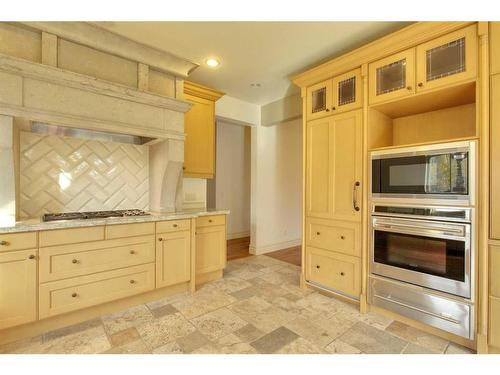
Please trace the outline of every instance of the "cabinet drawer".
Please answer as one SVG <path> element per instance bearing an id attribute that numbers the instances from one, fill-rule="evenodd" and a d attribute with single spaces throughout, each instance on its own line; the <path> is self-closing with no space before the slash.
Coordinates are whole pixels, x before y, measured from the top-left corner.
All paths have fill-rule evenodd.
<path id="1" fill-rule="evenodd" d="M 215 215 L 213 216 L 204 216 L 196 218 L 196 227 L 205 227 L 210 226 L 225 225 L 226 221 L 225 215 Z"/>
<path id="2" fill-rule="evenodd" d="M 131 267 L 118 270 L 52 282 L 40 285 L 39 294 L 39 315 L 41 319 L 118 299 L 148 291 L 154 289 L 155 280 L 154 263 Z"/>
<path id="3" fill-rule="evenodd" d="M 0 234 L 0 252 L 15 250 L 30 249 L 38 247 L 37 240 L 37 232 L 29 232 L 27 233 L 14 233 Z"/>
<path id="4" fill-rule="evenodd" d="M 490 275 L 489 273 L 490 287 L 490 294 L 495 297 L 500 298 L 500 275 L 497 270 L 500 270 L 500 246 L 490 246 L 490 257 L 489 255 L 490 263 L 489 269 Z"/>
<path id="5" fill-rule="evenodd" d="M 490 296 L 489 302 L 490 302 L 489 312 L 489 316 L 490 320 L 489 325 L 490 332 L 489 333 L 489 344 L 497 348 L 500 348 L 500 298 L 492 297 Z"/>
<path id="6" fill-rule="evenodd" d="M 128 224 L 112 225 L 108 225 L 105 227 L 106 239 L 111 239 L 131 237 L 137 236 L 154 235 L 155 233 L 155 223 L 151 222 L 152 223 L 140 223 Z"/>
<path id="7" fill-rule="evenodd" d="M 68 245 L 41 248 L 40 253 L 40 282 L 45 282 L 86 275 L 98 272 L 106 271 L 155 261 L 155 235 L 146 236 Z"/>
<path id="8" fill-rule="evenodd" d="M 359 224 L 346 222 L 317 219 L 307 219 L 306 226 L 306 244 L 318 248 L 334 251 L 348 255 L 359 256 L 361 247 L 360 238 L 360 228 Z"/>
<path id="9" fill-rule="evenodd" d="M 156 224 L 156 233 L 165 233 L 177 231 L 190 230 L 190 222 L 192 222 L 188 219 L 184 219 L 186 220 L 174 220 L 158 222 Z"/>
<path id="10" fill-rule="evenodd" d="M 88 242 L 104 240 L 104 226 L 98 226 L 96 227 L 91 227 L 77 228 L 53 230 L 40 232 L 40 247 L 60 245 L 66 244 Z"/>
<path id="11" fill-rule="evenodd" d="M 359 258 L 336 253 L 311 247 L 306 247 L 306 279 L 324 286 L 358 298 L 360 293 L 360 262 Z"/>

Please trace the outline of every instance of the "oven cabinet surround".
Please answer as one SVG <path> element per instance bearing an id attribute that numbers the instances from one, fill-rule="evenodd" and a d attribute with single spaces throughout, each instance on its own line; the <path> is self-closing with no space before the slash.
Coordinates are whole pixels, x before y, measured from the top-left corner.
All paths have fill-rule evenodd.
<path id="1" fill-rule="evenodd" d="M 224 95 L 223 93 L 195 83 L 184 81 L 184 98 L 193 105 L 190 110 L 186 113 L 184 122 L 186 137 L 184 149 L 184 161 L 183 172 L 185 177 L 202 178 L 214 179 L 215 173 L 215 102 Z"/>
<path id="2" fill-rule="evenodd" d="M 452 85 L 475 79 L 477 75 L 477 62 L 478 58 L 477 49 L 476 24 L 453 32 L 406 50 L 379 60 L 369 64 L 369 101 L 370 105 L 386 101 L 396 100 L 412 95 L 443 87 Z"/>
<path id="3" fill-rule="evenodd" d="M 225 214 L 214 214 L 207 216 L 194 216 L 185 218 L 122 224 L 113 224 L 0 234 L 0 337 L 5 333 L 5 340 L 17 338 L 16 329 L 24 331 L 27 336 L 31 329 L 40 330 L 75 319 L 88 319 L 93 314 L 100 315 L 107 304 L 117 303 L 121 304 L 143 298 L 147 300 L 158 299 L 170 294 L 195 290 L 196 285 L 222 277 L 222 271 L 226 264 L 225 225 Z M 199 237 L 195 238 L 195 231 L 200 231 Z"/>
<path id="4" fill-rule="evenodd" d="M 362 106 L 362 82 L 360 69 L 356 69 L 307 88 L 306 110 L 307 108 L 306 116 L 308 120 L 311 120 L 359 108 Z"/>
<path id="5" fill-rule="evenodd" d="M 483 166 L 487 161 L 488 149 L 481 141 L 488 132 L 488 22 L 418 22 L 290 78 L 300 88 L 303 101 L 303 198 L 303 239 L 301 283 L 303 287 L 318 288 L 331 293 L 332 297 L 358 299 L 361 312 L 378 311 L 418 328 L 483 352 L 488 330 L 488 316 L 484 304 L 485 282 L 475 279 L 476 289 L 470 306 L 474 308 L 472 314 L 476 335 L 472 340 L 441 330 L 417 320 L 370 304 L 368 299 L 369 285 L 370 207 L 369 151 L 377 149 L 448 142 L 452 140 L 478 140 L 480 146 L 477 167 L 481 170 L 473 199 L 476 217 L 488 223 L 488 214 L 482 206 L 486 201 L 477 197 L 490 195 Z M 336 95 L 335 78 L 355 71 L 359 72 L 360 94 L 358 108 L 336 115 L 332 115 Z M 486 235 L 480 227 L 476 227 L 475 241 L 479 279 L 483 278 L 487 268 L 484 261 Z M 338 127 L 346 132 L 336 144 L 335 129 L 336 116 L 352 116 L 358 112 L 359 119 L 352 118 L 350 129 Z M 356 200 L 359 211 L 346 211 Z M 352 181 L 359 181 L 360 185 L 357 190 L 353 188 Z M 341 282 L 336 276 L 342 272 L 346 278 Z M 496 65 L 500 73 L 500 61 Z M 357 272 L 357 277 L 350 277 Z"/>
<path id="6" fill-rule="evenodd" d="M 306 132 L 305 160 L 306 194 L 305 265 L 305 280 L 319 286 L 359 299 L 361 280 L 361 235 L 360 228 L 361 216 L 362 172 L 362 140 L 363 118 L 361 110 L 353 110 L 306 122 Z"/>

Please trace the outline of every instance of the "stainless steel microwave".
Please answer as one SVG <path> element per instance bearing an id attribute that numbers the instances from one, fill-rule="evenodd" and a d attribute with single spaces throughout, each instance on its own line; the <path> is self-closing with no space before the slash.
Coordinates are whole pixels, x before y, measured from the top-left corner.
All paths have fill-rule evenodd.
<path id="1" fill-rule="evenodd" d="M 463 141 L 394 149 L 375 151 L 371 153 L 371 188 L 372 198 L 413 198 L 462 201 L 472 204 L 471 197 L 473 197 L 474 184 L 476 141 Z"/>

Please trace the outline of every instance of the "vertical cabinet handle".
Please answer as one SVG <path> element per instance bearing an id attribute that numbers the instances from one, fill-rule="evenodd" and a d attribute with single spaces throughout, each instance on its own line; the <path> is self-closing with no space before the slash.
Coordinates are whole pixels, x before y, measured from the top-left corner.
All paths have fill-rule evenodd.
<path id="1" fill-rule="evenodd" d="M 360 183 L 361 182 L 357 181 L 354 183 L 353 190 L 353 207 L 355 211 L 359 211 L 360 209 L 357 202 L 357 189 L 360 185 Z"/>

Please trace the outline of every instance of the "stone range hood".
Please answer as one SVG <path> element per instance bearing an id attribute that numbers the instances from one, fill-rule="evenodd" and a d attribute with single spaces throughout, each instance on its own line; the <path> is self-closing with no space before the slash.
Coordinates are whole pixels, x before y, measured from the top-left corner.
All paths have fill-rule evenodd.
<path id="1" fill-rule="evenodd" d="M 184 155 L 184 114 L 192 105 L 185 101 L 153 94 L 88 76 L 63 70 L 56 67 L 40 64 L 0 54 L 0 114 L 14 118 L 19 117 L 33 121 L 73 128 L 138 136 L 151 139 L 150 146 L 150 211 L 169 212 L 182 208 L 182 167 Z M 0 129 L 2 136 L 9 133 L 12 129 Z"/>

